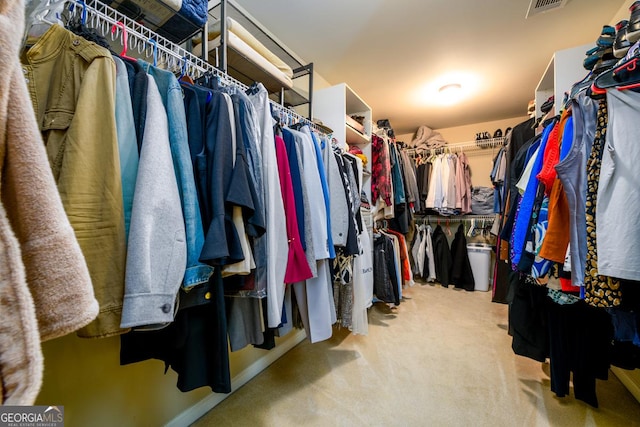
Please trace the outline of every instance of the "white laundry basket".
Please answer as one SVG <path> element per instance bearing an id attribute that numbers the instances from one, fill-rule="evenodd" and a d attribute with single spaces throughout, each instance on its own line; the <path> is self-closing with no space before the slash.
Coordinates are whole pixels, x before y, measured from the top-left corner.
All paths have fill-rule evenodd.
<path id="1" fill-rule="evenodd" d="M 489 291 L 490 284 L 491 246 L 484 244 L 476 244 L 472 243 L 467 245 L 468 254 L 474 278 L 475 285 L 474 290 L 479 291 Z"/>

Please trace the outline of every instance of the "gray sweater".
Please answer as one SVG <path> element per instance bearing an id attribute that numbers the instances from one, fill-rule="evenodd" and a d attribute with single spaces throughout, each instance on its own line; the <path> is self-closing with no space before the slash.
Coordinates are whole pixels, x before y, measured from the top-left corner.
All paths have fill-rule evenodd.
<path id="1" fill-rule="evenodd" d="M 147 113 L 134 196 L 127 251 L 124 300 L 121 327 L 161 327 L 173 321 L 176 297 L 186 268 L 186 246 L 185 227 L 169 142 L 167 117 L 158 88 L 153 79 L 150 77 L 147 95 Z"/>

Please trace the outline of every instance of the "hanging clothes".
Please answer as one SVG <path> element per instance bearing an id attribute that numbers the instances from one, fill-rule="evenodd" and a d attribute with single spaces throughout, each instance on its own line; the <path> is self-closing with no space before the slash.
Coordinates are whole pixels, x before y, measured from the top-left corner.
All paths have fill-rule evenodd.
<path id="1" fill-rule="evenodd" d="M 265 193 L 265 203 L 267 215 L 266 228 L 267 251 L 266 282 L 269 298 L 267 302 L 268 306 L 268 326 L 274 328 L 281 324 L 282 308 L 284 300 L 284 275 L 286 271 L 288 247 L 286 225 L 282 219 L 285 215 L 278 173 L 273 130 L 273 120 L 270 113 L 268 93 L 263 84 L 258 83 L 249 94 L 249 98 L 253 104 L 257 114 L 260 132 L 260 147 L 263 161 L 262 168 Z"/>
<path id="2" fill-rule="evenodd" d="M 185 221 L 182 212 L 179 193 L 170 149 L 167 117 L 158 88 L 154 80 L 150 78 L 148 87 L 147 114 L 145 133 L 143 140 L 132 210 L 130 231 L 127 249 L 125 288 L 121 322 L 121 328 L 155 325 L 153 327 L 164 326 L 172 321 L 175 310 L 175 297 L 183 280 L 186 269 L 187 255 L 185 228 Z"/>
<path id="3" fill-rule="evenodd" d="M 115 114 L 116 67 L 109 51 L 85 40 L 58 25 L 53 25 L 36 42 L 28 41 L 31 46 L 23 55 L 23 71 L 35 110 L 36 120 L 40 125 L 48 157 L 63 205 L 82 249 L 90 273 L 95 295 L 100 305 L 100 314 L 95 321 L 78 332 L 82 337 L 105 337 L 122 333 L 120 322 L 123 299 L 126 247 L 123 202 Z M 90 140 L 92 144 L 82 144 Z M 95 99 L 101 99 L 96 105 Z"/>
<path id="4" fill-rule="evenodd" d="M 394 235 L 387 231 L 378 231 L 383 235 L 388 238 L 392 245 L 393 251 L 391 255 L 393 258 L 393 264 L 395 271 L 395 275 L 391 276 L 396 278 L 393 284 L 394 288 L 397 292 L 398 298 L 401 302 L 402 296 L 402 290 L 404 286 L 404 280 L 402 276 L 401 266 L 402 264 L 399 245 L 398 238 Z"/>
<path id="5" fill-rule="evenodd" d="M 353 279 L 353 261 L 354 257 L 350 255 L 345 255 L 338 251 L 336 258 L 336 263 L 334 268 L 333 291 L 334 304 L 336 309 L 336 316 L 338 324 L 342 327 L 351 328 L 353 319 L 354 296 Z"/>
<path id="6" fill-rule="evenodd" d="M 475 287 L 475 282 L 468 254 L 466 236 L 463 224 L 460 224 L 454 238 L 451 247 L 451 257 L 452 261 L 451 270 L 451 283 L 457 288 L 461 288 L 469 291 L 473 291 Z"/>
<path id="7" fill-rule="evenodd" d="M 302 173 L 303 168 L 302 159 L 298 149 L 294 134 L 290 130 L 285 128 L 283 131 L 283 136 L 289 160 L 292 182 L 296 204 L 296 214 L 300 217 L 299 226 L 299 231 L 308 264 L 313 276 L 317 276 L 317 267 L 314 250 L 313 238 L 313 234 L 311 230 L 311 215 L 307 190 L 303 180 Z"/>
<path id="8" fill-rule="evenodd" d="M 372 164 L 372 204 L 375 206 L 379 199 L 383 200 L 386 206 L 392 205 L 391 194 L 391 188 L 392 184 L 391 173 L 391 162 L 388 150 L 386 147 L 384 139 L 373 133 L 371 144 L 373 161 Z"/>
<path id="9" fill-rule="evenodd" d="M 380 234 L 374 237 L 374 294 L 380 300 L 387 303 L 392 303 L 396 305 L 400 305 L 400 298 L 397 283 L 398 283 L 393 244 L 390 238 L 384 235 Z"/>
<path id="10" fill-rule="evenodd" d="M 315 151 L 317 164 L 322 190 L 324 200 L 327 228 L 327 245 L 329 252 L 329 258 L 331 259 L 335 258 L 335 251 L 331 233 L 331 218 L 330 199 L 329 190 L 322 153 L 319 142 L 315 134 L 311 132 L 309 126 L 304 125 L 300 130 L 311 139 Z"/>
<path id="11" fill-rule="evenodd" d="M 405 150 L 399 150 L 399 155 L 402 162 L 403 177 L 407 194 L 407 202 L 409 205 L 410 212 L 417 212 L 421 211 L 421 203 L 417 180 L 415 165 Z"/>
<path id="12" fill-rule="evenodd" d="M 428 268 L 427 275 L 427 282 L 432 282 L 436 280 L 436 270 L 435 263 L 434 248 L 432 234 L 432 229 L 430 225 L 427 225 L 425 232 L 425 238 L 426 242 L 425 249 L 425 255 Z"/>
<path id="13" fill-rule="evenodd" d="M 337 320 L 332 292 L 333 292 L 332 280 L 328 261 L 330 254 L 328 247 L 328 237 L 329 231 L 326 218 L 327 207 L 323 197 L 309 197 L 311 227 L 314 241 L 313 246 L 314 254 L 317 267 L 317 276 L 309 279 L 304 283 L 299 282 L 294 285 L 296 297 L 303 321 L 311 342 L 318 342 L 330 338 L 332 334 L 332 325 Z M 317 157 L 320 153 L 316 149 L 313 140 L 305 133 L 291 129 L 290 131 L 295 138 L 298 150 L 301 154 L 303 183 L 308 193 L 313 195 L 324 194 L 319 168 L 324 163 Z"/>
<path id="14" fill-rule="evenodd" d="M 330 202 L 331 232 L 332 240 L 335 246 L 340 247 L 344 247 L 347 243 L 347 239 L 349 231 L 349 220 L 347 200 L 342 174 L 336 155 L 328 141 L 323 141 L 322 154 L 325 169 L 327 172 L 327 177 L 329 188 Z"/>
<path id="15" fill-rule="evenodd" d="M 286 215 L 287 229 L 289 245 L 287 269 L 284 278 L 285 282 L 289 284 L 308 279 L 313 277 L 305 256 L 298 230 L 298 220 L 296 214 L 296 209 L 289 165 L 288 158 L 284 141 L 281 137 L 276 136 L 276 153 L 278 164 L 282 195 Z"/>
<path id="16" fill-rule="evenodd" d="M 119 57 L 113 57 L 116 67 L 116 93 L 115 102 L 116 106 L 115 115 L 119 157 L 123 198 L 123 204 L 125 223 L 125 235 L 128 239 L 129 228 L 139 160 L 139 156 L 137 143 L 129 82 L 126 65 Z"/>
<path id="17" fill-rule="evenodd" d="M 194 176 L 193 164 L 190 160 L 189 144 L 186 115 L 183 98 L 183 93 L 179 83 L 173 73 L 151 66 L 143 61 L 139 61 L 141 66 L 146 69 L 157 85 L 167 114 L 169 133 L 169 140 L 174 170 L 181 202 L 182 212 L 184 218 L 187 250 L 187 264 L 182 285 L 185 289 L 207 282 L 212 273 L 212 267 L 198 260 L 204 243 L 204 235 L 200 208 Z M 124 172 L 121 151 L 121 168 Z M 130 157 L 134 157 L 132 152 Z"/>
<path id="18" fill-rule="evenodd" d="M 472 185 L 471 180 L 471 172 L 468 159 L 465 153 L 461 153 L 457 155 L 456 174 L 456 208 L 459 209 L 461 214 L 468 214 L 472 212 L 471 202 L 472 198 L 471 189 Z"/>
<path id="19" fill-rule="evenodd" d="M 435 280 L 443 286 L 448 287 L 451 282 L 451 274 L 452 262 L 451 253 L 447 238 L 441 226 L 439 224 L 434 231 L 432 236 L 434 260 Z"/>
<path id="20" fill-rule="evenodd" d="M 596 208 L 603 151 L 606 144 L 606 136 L 608 117 L 607 104 L 606 99 L 602 99 L 598 109 L 596 133 L 587 165 L 586 221 L 587 227 L 587 252 L 585 278 L 585 301 L 589 304 L 596 307 L 614 307 L 620 305 L 622 301 L 621 285 L 619 280 L 599 274 L 598 267 Z"/>
<path id="21" fill-rule="evenodd" d="M 2 157 L 0 164 L 1 189 L 0 222 L 0 252 L 2 256 L 0 264 L 0 309 L 2 313 L 2 324 L 0 328 L 0 370 L 2 374 L 0 403 L 4 405 L 33 405 L 41 386 L 43 374 L 43 358 L 40 342 L 62 336 L 85 326 L 97 317 L 99 309 L 91 283 L 89 270 L 57 188 L 40 131 L 29 97 L 29 91 L 18 59 L 24 23 L 24 5 L 22 0 L 5 4 L 0 12 L 0 19 L 13 25 L 3 25 L 0 31 L 2 46 L 0 53 L 0 67 L 3 77 L 0 87 L 0 125 L 4 131 L 0 146 Z M 70 46 L 63 43 L 57 46 L 64 55 Z"/>
<path id="22" fill-rule="evenodd" d="M 357 237 L 360 244 L 361 250 L 357 257 L 355 255 L 353 266 L 353 286 L 354 292 L 353 301 L 351 330 L 353 334 L 359 334 L 366 335 L 368 332 L 368 309 L 372 304 L 374 292 L 374 275 L 373 252 L 369 231 L 366 225 L 360 208 L 358 214 L 354 217 L 358 222 L 359 233 Z M 356 158 L 355 161 L 358 172 L 358 176 L 362 178 L 363 164 L 361 158 Z M 362 187 L 359 192 L 362 193 Z"/>
<path id="23" fill-rule="evenodd" d="M 421 246 L 423 238 L 423 232 L 424 226 L 415 224 L 416 233 L 415 231 L 414 235 L 415 235 L 411 250 L 412 260 L 412 267 L 414 275 L 422 277 L 423 272 L 421 264 L 420 246 Z M 424 249 L 422 257 L 423 259 L 424 253 Z"/>
<path id="24" fill-rule="evenodd" d="M 616 278 L 636 281 L 640 280 L 640 268 L 628 261 L 640 257 L 640 234 L 637 227 L 639 219 L 636 207 L 640 205 L 637 174 L 633 172 L 640 157 L 640 151 L 635 143 L 639 135 L 635 121 L 640 111 L 640 96 L 632 90 L 608 90 L 607 95 L 607 103 L 609 110 L 609 118 L 605 140 L 606 148 L 603 152 L 597 194 L 597 203 L 595 208 L 597 249 L 598 253 L 597 267 L 599 274 Z"/>
<path id="25" fill-rule="evenodd" d="M 587 186 L 587 160 L 595 137 L 597 117 L 598 104 L 582 90 L 571 102 L 574 119 L 574 141 L 567 156 L 559 162 L 555 169 L 563 185 L 569 207 L 570 217 L 570 225 L 569 232 L 571 252 L 571 262 L 573 274 L 571 276 L 572 283 L 576 286 L 582 286 L 584 282 L 587 252 L 586 202 Z"/>

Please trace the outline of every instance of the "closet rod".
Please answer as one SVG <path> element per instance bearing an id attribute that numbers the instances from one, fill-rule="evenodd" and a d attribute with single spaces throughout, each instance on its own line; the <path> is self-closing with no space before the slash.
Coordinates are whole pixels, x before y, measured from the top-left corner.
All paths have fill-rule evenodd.
<path id="1" fill-rule="evenodd" d="M 136 51 L 140 54 L 151 51 L 152 46 L 149 40 L 154 40 L 157 48 L 157 61 L 159 65 L 163 65 L 173 71 L 182 69 L 184 63 L 188 64 L 186 70 L 193 76 L 200 76 L 210 73 L 219 78 L 222 83 L 228 86 L 234 86 L 244 91 L 248 90 L 248 86 L 240 82 L 197 56 L 140 24 L 130 18 L 98 0 L 88 0 L 83 3 L 79 0 L 68 0 L 75 5 L 73 13 L 78 14 L 82 13 L 82 8 L 86 7 L 86 20 L 87 26 L 100 30 L 103 36 L 109 37 L 111 27 L 119 22 L 123 23 L 127 30 L 127 35 L 131 52 Z M 269 99 L 271 106 L 295 121 L 305 123 L 321 134 L 326 134 L 308 119 L 274 101 Z M 122 40 L 122 32 L 118 30 L 115 35 Z M 114 42 L 116 38 L 112 36 Z"/>
<path id="2" fill-rule="evenodd" d="M 476 141 L 469 141 L 460 143 L 448 144 L 444 146 L 436 148 L 410 148 L 405 150 L 409 154 L 427 153 L 436 154 L 443 152 L 461 153 L 462 152 L 481 152 L 491 148 L 496 148 L 503 147 L 505 142 L 505 137 L 494 138 Z"/>
<path id="3" fill-rule="evenodd" d="M 491 223 L 495 220 L 495 216 L 491 215 L 476 215 L 454 216 L 446 216 L 429 215 L 421 217 L 415 217 L 414 221 L 417 223 L 424 223 L 428 222 L 432 224 L 451 222 L 463 222 L 482 221 L 486 222 Z"/>

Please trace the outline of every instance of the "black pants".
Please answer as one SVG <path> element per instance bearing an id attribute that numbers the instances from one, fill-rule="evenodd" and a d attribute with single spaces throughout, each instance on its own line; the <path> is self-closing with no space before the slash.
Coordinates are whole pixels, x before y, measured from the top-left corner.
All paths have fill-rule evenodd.
<path id="1" fill-rule="evenodd" d="M 551 390 L 559 397 L 563 397 L 569 394 L 570 373 L 573 372 L 574 397 L 598 408 L 598 402 L 596 394 L 596 379 L 607 380 L 610 363 L 611 340 L 613 336 L 613 329 L 610 316 L 604 309 L 591 307 L 582 301 L 569 305 L 560 305 L 549 300 L 547 306 L 550 348 L 551 376 Z"/>

